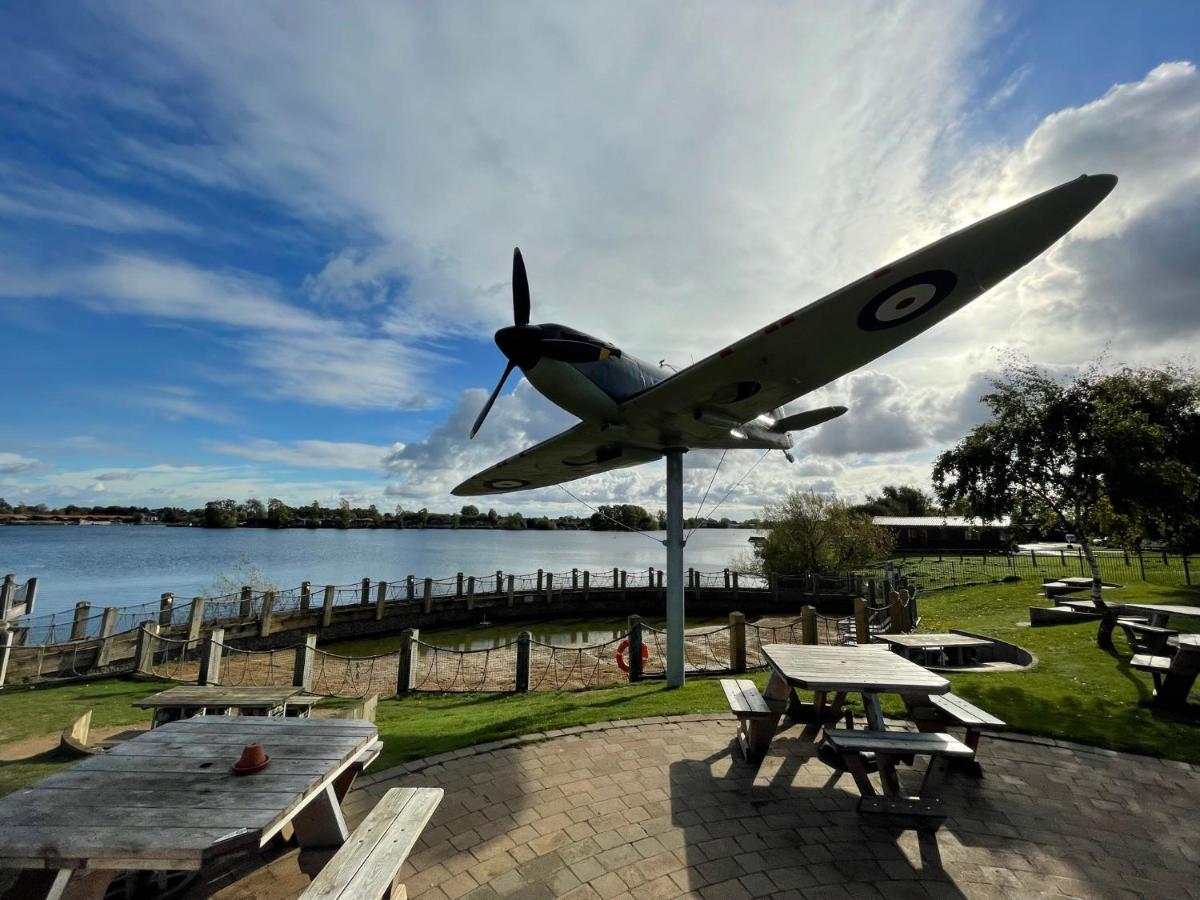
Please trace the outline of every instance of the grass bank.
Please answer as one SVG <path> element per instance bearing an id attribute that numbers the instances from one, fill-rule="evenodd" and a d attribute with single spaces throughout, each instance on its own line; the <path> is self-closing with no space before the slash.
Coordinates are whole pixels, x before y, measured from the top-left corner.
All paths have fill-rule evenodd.
<path id="1" fill-rule="evenodd" d="M 1122 636 L 1116 635 L 1118 653 L 1105 653 L 1095 645 L 1096 623 L 1029 629 L 1027 607 L 1040 604 L 1034 582 L 954 588 L 921 598 L 922 630 L 937 631 L 959 628 L 985 633 L 1026 647 L 1038 657 L 1038 665 L 1024 672 L 952 675 L 953 690 L 1006 720 L 1015 730 L 1200 763 L 1200 716 L 1162 712 L 1147 704 L 1153 688 L 1148 675 L 1130 669 Z M 681 691 L 667 691 L 660 682 L 586 691 L 519 694 L 418 695 L 379 703 L 377 725 L 386 746 L 379 767 L 490 740 L 611 719 L 726 710 L 717 678 L 695 678 Z M 93 728 L 143 722 L 148 714 L 129 705 L 135 700 L 163 688 L 162 683 L 114 679 L 79 684 L 0 693 L 0 745 L 58 731 L 84 710 L 93 708 Z M 37 779 L 70 762 L 51 752 L 0 764 L 0 794 Z M 1113 600 L 1200 604 L 1199 589 L 1137 583 L 1111 593 Z M 902 712 L 898 699 L 888 698 L 884 708 L 894 715 Z M 754 675 L 761 687 L 765 674 Z"/>

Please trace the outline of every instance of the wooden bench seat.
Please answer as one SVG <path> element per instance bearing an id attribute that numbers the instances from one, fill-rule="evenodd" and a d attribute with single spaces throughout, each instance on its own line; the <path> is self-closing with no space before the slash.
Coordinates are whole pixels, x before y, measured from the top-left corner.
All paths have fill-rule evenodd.
<path id="1" fill-rule="evenodd" d="M 941 695 L 932 695 L 926 698 L 928 705 L 936 712 L 931 723 L 929 718 L 914 717 L 920 729 L 924 723 L 941 725 L 955 725 L 965 728 L 965 743 L 975 754 L 983 731 L 1001 731 L 1007 729 L 1007 724 L 1002 720 L 952 693 Z M 976 775 L 982 774 L 977 762 L 968 767 Z"/>
<path id="2" fill-rule="evenodd" d="M 386 793 L 302 894 L 303 900 L 364 900 L 368 898 L 388 898 L 402 900 L 407 896 L 404 886 L 398 882 L 399 872 L 444 795 L 441 788 L 393 788 Z"/>
<path id="3" fill-rule="evenodd" d="M 938 791 L 949 761 L 953 759 L 971 760 L 974 750 L 949 734 L 924 732 L 918 733 L 869 730 L 826 729 L 824 743 L 841 757 L 846 768 L 854 778 L 860 792 L 858 811 L 939 816 L 944 814 Z M 909 796 L 902 793 L 895 767 L 897 757 L 927 755 L 930 760 L 917 796 Z M 874 754 L 883 790 L 882 796 L 877 793 L 871 782 L 863 756 L 864 752 Z"/>
<path id="4" fill-rule="evenodd" d="M 1131 659 L 1130 664 L 1131 668 L 1151 673 L 1156 691 L 1161 689 L 1164 677 L 1171 671 L 1172 657 L 1147 654 L 1135 654 Z"/>
<path id="5" fill-rule="evenodd" d="M 1168 639 L 1177 635 L 1178 631 L 1173 629 L 1149 624 L 1144 620 L 1126 617 L 1117 618 L 1117 624 L 1124 632 L 1131 648 L 1135 654 L 1141 653 L 1154 655 L 1158 654 L 1166 648 Z"/>
<path id="6" fill-rule="evenodd" d="M 765 753 L 775 732 L 782 710 L 774 711 L 750 679 L 721 679 L 721 684 L 732 712 L 739 719 L 738 741 L 744 757 L 748 762 L 760 759 Z"/>

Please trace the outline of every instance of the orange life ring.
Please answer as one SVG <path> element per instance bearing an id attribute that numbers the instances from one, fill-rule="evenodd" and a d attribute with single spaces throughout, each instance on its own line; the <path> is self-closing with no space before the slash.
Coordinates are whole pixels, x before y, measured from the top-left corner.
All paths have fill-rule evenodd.
<path id="1" fill-rule="evenodd" d="M 628 639 L 624 639 L 618 646 L 615 657 L 618 666 L 623 672 L 627 673 L 630 671 L 629 666 L 625 659 L 625 653 L 628 648 L 630 643 Z M 643 663 L 648 659 L 648 650 L 644 643 L 641 647 L 641 655 Z"/>

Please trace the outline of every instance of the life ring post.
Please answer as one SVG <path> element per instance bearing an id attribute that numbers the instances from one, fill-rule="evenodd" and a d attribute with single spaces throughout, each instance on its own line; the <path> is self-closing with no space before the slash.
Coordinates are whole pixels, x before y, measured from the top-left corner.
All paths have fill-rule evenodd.
<path id="1" fill-rule="evenodd" d="M 644 642 L 642 619 L 636 615 L 631 615 L 628 620 L 629 640 L 629 676 L 631 682 L 640 681 L 643 676 L 643 663 L 648 655 Z"/>

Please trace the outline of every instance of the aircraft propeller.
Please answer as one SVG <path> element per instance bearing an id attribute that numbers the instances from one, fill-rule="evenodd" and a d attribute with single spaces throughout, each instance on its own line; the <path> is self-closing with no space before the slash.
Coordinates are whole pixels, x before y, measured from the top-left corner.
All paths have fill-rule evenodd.
<path id="1" fill-rule="evenodd" d="M 495 342 L 507 359 L 508 363 L 499 381 L 475 421 L 470 433 L 472 440 L 478 432 L 513 369 L 517 367 L 524 369 L 532 368 L 542 357 L 569 363 L 595 362 L 620 354 L 617 350 L 591 342 L 560 337 L 558 326 L 529 325 L 531 305 L 527 274 L 519 248 L 514 248 L 512 284 L 514 324 L 496 331 Z"/>

